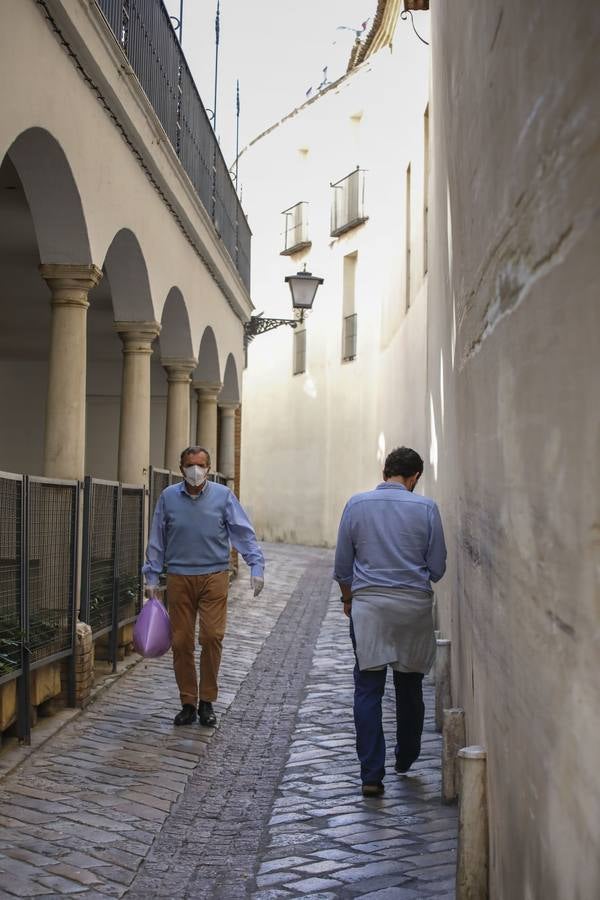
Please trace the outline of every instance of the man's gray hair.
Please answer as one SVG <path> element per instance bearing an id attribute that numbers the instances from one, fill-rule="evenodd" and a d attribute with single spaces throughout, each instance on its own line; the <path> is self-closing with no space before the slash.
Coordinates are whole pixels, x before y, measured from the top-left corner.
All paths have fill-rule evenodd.
<path id="1" fill-rule="evenodd" d="M 184 460 L 190 455 L 195 455 L 202 452 L 207 456 L 209 467 L 211 464 L 211 459 L 209 451 L 205 447 L 197 445 L 193 445 L 186 448 L 181 452 L 180 459 L 180 465 L 184 465 Z"/>

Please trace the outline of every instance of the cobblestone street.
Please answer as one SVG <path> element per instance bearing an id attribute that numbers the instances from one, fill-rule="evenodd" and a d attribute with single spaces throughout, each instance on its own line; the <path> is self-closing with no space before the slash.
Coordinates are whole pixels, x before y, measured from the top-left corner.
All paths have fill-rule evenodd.
<path id="1" fill-rule="evenodd" d="M 175 729 L 171 720 L 179 705 L 170 658 L 138 664 L 0 784 L 0 897 L 56 897 L 78 893 L 90 898 L 195 898 L 369 897 L 380 900 L 454 897 L 456 809 L 440 805 L 439 762 L 441 741 L 433 728 L 433 687 L 426 683 L 426 730 L 421 758 L 406 777 L 395 775 L 390 747 L 385 797 L 366 801 L 361 795 L 352 721 L 352 654 L 345 620 L 331 584 L 331 551 L 266 544 L 267 582 L 258 602 L 252 598 L 245 566 L 233 588 L 222 668 L 217 730 L 193 726 Z M 393 710 L 390 682 L 385 703 L 386 733 L 391 739 Z"/>

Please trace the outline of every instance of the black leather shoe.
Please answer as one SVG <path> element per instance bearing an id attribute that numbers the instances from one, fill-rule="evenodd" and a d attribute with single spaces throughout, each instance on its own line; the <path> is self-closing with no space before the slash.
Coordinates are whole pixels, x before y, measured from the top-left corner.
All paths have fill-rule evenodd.
<path id="1" fill-rule="evenodd" d="M 190 704 L 184 704 L 180 712 L 174 717 L 174 725 L 179 726 L 183 726 L 193 724 L 196 720 L 196 711 L 194 705 Z"/>
<path id="2" fill-rule="evenodd" d="M 198 714 L 201 726 L 214 727 L 216 724 L 217 719 L 213 709 L 212 703 L 208 701 L 204 701 L 200 700 L 198 708 Z"/>
<path id="3" fill-rule="evenodd" d="M 380 783 L 368 784 L 362 784 L 362 793 L 364 797 L 378 797 L 383 795 L 385 790 L 383 783 L 379 782 Z"/>
<path id="4" fill-rule="evenodd" d="M 407 763 L 405 761 L 397 759 L 395 763 L 395 769 L 396 773 L 401 774 L 406 774 L 409 770 L 413 764 L 414 760 Z"/>

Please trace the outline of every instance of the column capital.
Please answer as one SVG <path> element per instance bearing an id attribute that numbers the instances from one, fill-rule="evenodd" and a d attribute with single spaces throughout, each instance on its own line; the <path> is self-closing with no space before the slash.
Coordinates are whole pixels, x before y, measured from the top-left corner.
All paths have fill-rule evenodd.
<path id="1" fill-rule="evenodd" d="M 219 409 L 223 411 L 227 415 L 231 415 L 241 406 L 240 402 L 228 401 L 218 402 Z"/>
<path id="2" fill-rule="evenodd" d="M 199 396 L 203 399 L 211 399 L 216 400 L 223 386 L 221 382 L 212 382 L 194 381 L 191 386 L 197 391 Z"/>
<path id="3" fill-rule="evenodd" d="M 118 321 L 113 326 L 123 343 L 123 353 L 152 353 L 152 344 L 160 332 L 161 328 L 160 324 L 154 321 L 134 321 L 130 322 Z"/>
<path id="4" fill-rule="evenodd" d="M 191 374 L 197 365 L 197 360 L 192 358 L 174 358 L 162 357 L 160 361 L 167 374 L 167 379 L 169 383 L 182 382 L 189 383 L 191 379 Z"/>
<path id="5" fill-rule="evenodd" d="M 62 305 L 86 308 L 89 306 L 88 295 L 89 291 L 99 283 L 103 273 L 96 265 L 40 264 L 39 269 L 40 273 L 50 288 L 52 295 L 51 301 L 53 305 Z"/>

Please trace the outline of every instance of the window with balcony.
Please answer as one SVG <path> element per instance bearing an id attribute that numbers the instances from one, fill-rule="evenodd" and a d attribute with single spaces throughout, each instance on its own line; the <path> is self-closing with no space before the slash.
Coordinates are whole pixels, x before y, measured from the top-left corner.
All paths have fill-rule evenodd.
<path id="1" fill-rule="evenodd" d="M 306 372 L 306 329 L 295 329 L 293 336 L 293 375 L 301 374 Z"/>
<path id="2" fill-rule="evenodd" d="M 357 326 L 356 303 L 356 278 L 358 255 L 356 251 L 343 257 L 343 284 L 342 307 L 342 361 L 351 361 L 356 357 L 357 349 Z"/>
<path id="3" fill-rule="evenodd" d="M 284 220 L 283 245 L 280 255 L 290 255 L 312 246 L 308 234 L 308 202 L 300 202 L 291 207 L 283 212 Z"/>
<path id="4" fill-rule="evenodd" d="M 430 169 L 430 140 L 429 117 L 429 103 L 424 114 L 424 180 L 423 203 L 423 274 L 426 274 L 428 270 L 429 254 L 428 235 L 429 223 L 429 191 Z"/>
<path id="5" fill-rule="evenodd" d="M 331 185 L 332 190 L 331 207 L 331 224 L 330 235 L 335 237 L 365 222 L 368 217 L 365 213 L 364 195 L 365 191 L 365 171 L 358 168 L 337 182 Z"/>
<path id="6" fill-rule="evenodd" d="M 343 344 L 342 357 L 344 361 L 351 361 L 355 359 L 357 352 L 357 313 L 352 314 L 344 317 L 343 322 Z"/>
<path id="7" fill-rule="evenodd" d="M 411 164 L 409 164 L 406 171 L 405 184 L 405 309 L 408 310 L 411 302 L 411 267 L 412 263 L 411 244 L 411 231 L 412 227 L 411 206 L 412 201 L 411 196 L 411 183 L 412 177 Z"/>

